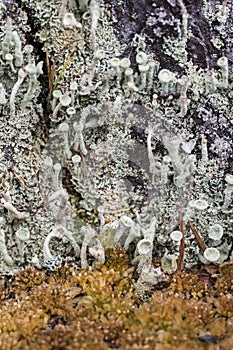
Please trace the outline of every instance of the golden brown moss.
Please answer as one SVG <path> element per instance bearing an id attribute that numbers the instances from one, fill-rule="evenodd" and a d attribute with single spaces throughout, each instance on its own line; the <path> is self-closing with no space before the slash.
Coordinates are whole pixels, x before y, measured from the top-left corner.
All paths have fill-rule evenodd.
<path id="1" fill-rule="evenodd" d="M 0 331 L 0 348 L 6 350 L 40 350 L 72 350 L 76 349 L 85 350 L 106 350 L 112 348 L 123 350 L 169 350 L 174 349 L 215 350 L 217 345 L 223 350 L 231 350 L 233 341 L 233 303 L 232 286 L 233 274 L 232 263 L 226 263 L 220 266 L 219 270 L 207 268 L 214 273 L 193 271 L 189 273 L 184 272 L 171 276 L 169 283 L 152 292 L 147 303 L 141 301 L 132 282 L 132 276 L 135 270 L 129 264 L 124 252 L 120 249 L 108 251 L 107 264 L 84 270 L 77 270 L 66 265 L 48 276 L 44 272 L 29 268 L 20 271 L 11 282 L 1 284 Z"/>
<path id="2" fill-rule="evenodd" d="M 219 294 L 224 294 L 233 293 L 233 261 L 229 261 L 222 264 L 219 269 L 219 274 L 217 279 L 216 286 L 217 289 Z"/>

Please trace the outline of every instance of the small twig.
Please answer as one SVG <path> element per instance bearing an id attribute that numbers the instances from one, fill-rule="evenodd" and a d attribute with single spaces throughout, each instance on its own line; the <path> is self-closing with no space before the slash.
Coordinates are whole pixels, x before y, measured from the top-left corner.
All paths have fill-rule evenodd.
<path id="1" fill-rule="evenodd" d="M 60 72 L 53 85 L 52 90 L 53 91 L 55 90 L 60 80 L 61 79 L 64 72 L 71 61 L 75 53 L 75 49 L 74 51 L 72 51 L 70 55 L 69 55 L 62 68 Z"/>
<path id="2" fill-rule="evenodd" d="M 49 81 L 49 95 L 48 97 L 50 101 L 52 94 L 52 93 L 54 89 L 53 84 L 54 77 L 56 72 L 56 65 L 61 55 L 64 51 L 69 49 L 73 43 L 75 43 L 81 41 L 81 39 L 74 39 L 65 45 L 58 53 L 55 57 L 52 65 L 50 65 L 49 60 L 48 50 L 46 50 L 46 60 L 48 69 Z M 76 51 L 74 49 L 73 51 L 69 56 L 67 60 L 67 62 L 70 58 L 70 56 L 72 56 L 71 59 Z M 66 65 L 66 61 L 65 64 L 63 65 Z"/>
<path id="3" fill-rule="evenodd" d="M 46 61 L 48 76 L 49 90 L 51 90 L 51 81 L 50 77 L 51 73 L 51 68 L 49 59 L 48 44 L 48 37 L 46 36 L 45 48 L 46 50 Z"/>
<path id="4" fill-rule="evenodd" d="M 182 238 L 180 242 L 179 254 L 177 266 L 177 272 L 181 272 L 183 266 L 184 260 L 185 244 L 185 240 L 184 227 L 184 223 L 183 218 L 180 214 L 179 222 L 180 220 L 180 230 L 182 234 Z"/>
<path id="5" fill-rule="evenodd" d="M 202 249 L 203 253 L 206 249 L 206 246 L 199 234 L 197 232 L 190 220 L 188 220 L 188 224 L 190 227 L 196 239 L 199 246 Z"/>

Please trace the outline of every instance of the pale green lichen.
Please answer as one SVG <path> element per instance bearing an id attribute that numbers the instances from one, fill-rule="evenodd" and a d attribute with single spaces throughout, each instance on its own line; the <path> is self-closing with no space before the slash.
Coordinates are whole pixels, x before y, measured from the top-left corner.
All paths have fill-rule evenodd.
<path id="1" fill-rule="evenodd" d="M 228 62 L 224 56 L 215 59 L 219 68 L 207 71 L 194 65 L 191 59 L 187 60 L 187 40 L 192 34 L 188 29 L 188 15 L 183 9 L 180 37 L 176 38 L 170 37 L 164 38 L 165 53 L 170 54 L 177 60 L 185 71 L 183 75 L 160 66 L 155 54 L 148 53 L 144 37 L 135 38 L 136 72 L 129 57 L 122 57 L 123 48 L 116 39 L 102 2 L 80 3 L 79 9 L 74 2 L 62 3 L 58 0 L 42 3 L 23 0 L 23 4 L 35 11 L 35 18 L 42 28 L 36 35 L 50 61 L 48 101 L 51 127 L 49 140 L 45 145 L 41 138 L 42 130 L 36 131 L 38 121 L 45 112 L 39 101 L 41 75 L 46 66 L 33 55 L 33 49 L 24 38 L 28 29 L 25 23 L 26 14 L 21 10 L 13 47 L 6 45 L 6 37 L 15 33 L 14 23 L 1 26 L 3 64 L 0 71 L 1 81 L 1 119 L 4 130 L 0 140 L 1 166 L 2 215 L 6 222 L 1 232 L 1 271 L 17 270 L 22 262 L 22 255 L 26 263 L 53 269 L 61 264 L 62 259 L 72 260 L 76 266 L 87 267 L 92 260 L 104 262 L 104 245 L 122 244 L 128 251 L 135 250 L 134 260 L 139 263 L 138 270 L 147 280 L 150 273 L 156 281 L 162 273 L 151 266 L 153 254 L 162 257 L 162 270 L 173 273 L 177 267 L 180 240 L 173 237 L 179 226 L 179 215 L 183 215 L 186 228 L 185 266 L 191 267 L 198 261 L 224 261 L 230 255 L 232 230 L 228 216 L 232 211 L 232 187 L 227 181 L 232 175 L 226 175 L 227 155 L 232 148 L 232 140 L 214 134 L 210 136 L 207 129 L 196 127 L 197 119 L 213 126 L 220 114 L 222 125 L 226 127 L 229 123 L 232 83 L 229 78 Z M 203 255 L 187 225 L 189 219 L 194 222 L 209 250 Z M 31 236 L 23 247 L 17 247 L 14 242 L 15 233 L 22 227 L 27 227 Z M 208 229 L 219 222 L 224 232 L 223 237 L 213 243 Z M 227 18 L 227 12 L 220 21 L 219 17 L 224 9 L 219 7 L 215 17 L 221 22 Z M 12 66 L 4 60 L 6 53 L 13 56 Z M 217 252 L 218 258 L 210 258 L 207 252 Z M 23 58 L 19 68 L 18 56 L 19 51 Z M 207 138 L 215 140 L 210 145 Z M 22 42 L 22 49 L 18 42 L 19 37 Z M 88 240 L 88 232 L 94 234 Z M 79 246 L 81 257 L 79 261 Z"/>

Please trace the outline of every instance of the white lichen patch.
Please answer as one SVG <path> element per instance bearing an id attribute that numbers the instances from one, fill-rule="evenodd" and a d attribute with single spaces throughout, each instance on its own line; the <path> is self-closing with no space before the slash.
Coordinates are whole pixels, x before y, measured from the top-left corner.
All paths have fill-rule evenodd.
<path id="1" fill-rule="evenodd" d="M 231 250 L 232 227 L 229 223 L 229 217 L 232 213 L 232 176 L 229 158 L 233 146 L 230 127 L 232 95 L 232 69 L 226 56 L 216 57 L 216 67 L 208 70 L 195 66 L 191 59 L 187 59 L 187 40 L 193 36 L 188 29 L 188 13 L 183 9 L 181 20 L 173 19 L 180 28 L 178 37 L 165 37 L 163 47 L 165 54 L 173 57 L 183 69 L 183 74 L 160 66 L 155 54 L 148 53 L 144 36 L 135 36 L 132 51 L 135 57 L 121 57 L 124 49 L 116 38 L 103 1 L 77 2 L 71 1 L 64 7 L 59 0 L 46 1 L 42 4 L 37 1 L 21 0 L 25 7 L 31 9 L 38 28 L 35 38 L 41 44 L 39 60 L 37 48 L 25 41 L 29 32 L 27 12 L 20 10 L 18 24 L 8 19 L 4 22 L 4 7 L 2 7 L 0 32 L 1 50 L 0 89 L 0 120 L 2 124 L 0 135 L 1 202 L 0 207 L 2 217 L 1 236 L 0 271 L 16 271 L 22 264 L 39 266 L 53 269 L 60 265 L 64 259 L 84 268 L 92 262 L 104 262 L 105 257 L 104 248 L 122 244 L 126 250 L 134 250 L 134 261 L 138 263 L 138 271 L 146 282 L 151 273 L 155 280 L 159 278 L 152 265 L 152 256 L 162 257 L 162 269 L 166 272 L 174 272 L 177 268 L 179 248 L 183 235 L 179 226 L 180 218 L 184 217 L 185 233 L 185 266 L 191 267 L 198 261 L 221 262 L 229 258 Z M 219 21 L 218 34 L 228 17 L 228 10 L 219 5 L 210 19 Z M 191 222 L 207 247 L 203 255 L 199 249 L 197 239 L 190 227 Z M 155 19 L 151 17 L 147 21 L 147 26 L 152 26 Z M 42 133 L 49 127 L 47 138 Z M 19 233 L 27 235 L 27 240 L 21 237 Z"/>

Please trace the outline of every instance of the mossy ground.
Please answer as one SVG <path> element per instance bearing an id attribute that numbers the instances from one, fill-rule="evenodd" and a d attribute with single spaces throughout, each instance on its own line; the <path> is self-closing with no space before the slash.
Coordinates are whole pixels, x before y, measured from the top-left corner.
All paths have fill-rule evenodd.
<path id="1" fill-rule="evenodd" d="M 136 276 L 134 267 L 130 266 L 125 253 L 120 249 L 108 251 L 107 263 L 88 270 L 77 270 L 66 265 L 50 274 L 31 268 L 23 269 L 10 280 L 7 275 L 2 279 L 1 288 L 0 328 L 0 349 L 5 350 L 11 349 L 56 350 L 103 350 L 107 349 L 136 350 L 205 349 L 210 350 L 214 349 L 231 350 L 233 342 L 233 262 L 227 262 L 219 267 L 208 265 L 196 271 L 186 271 L 168 276 L 168 282 L 157 286 L 144 297 L 144 302 L 135 289 L 132 279 Z"/>

